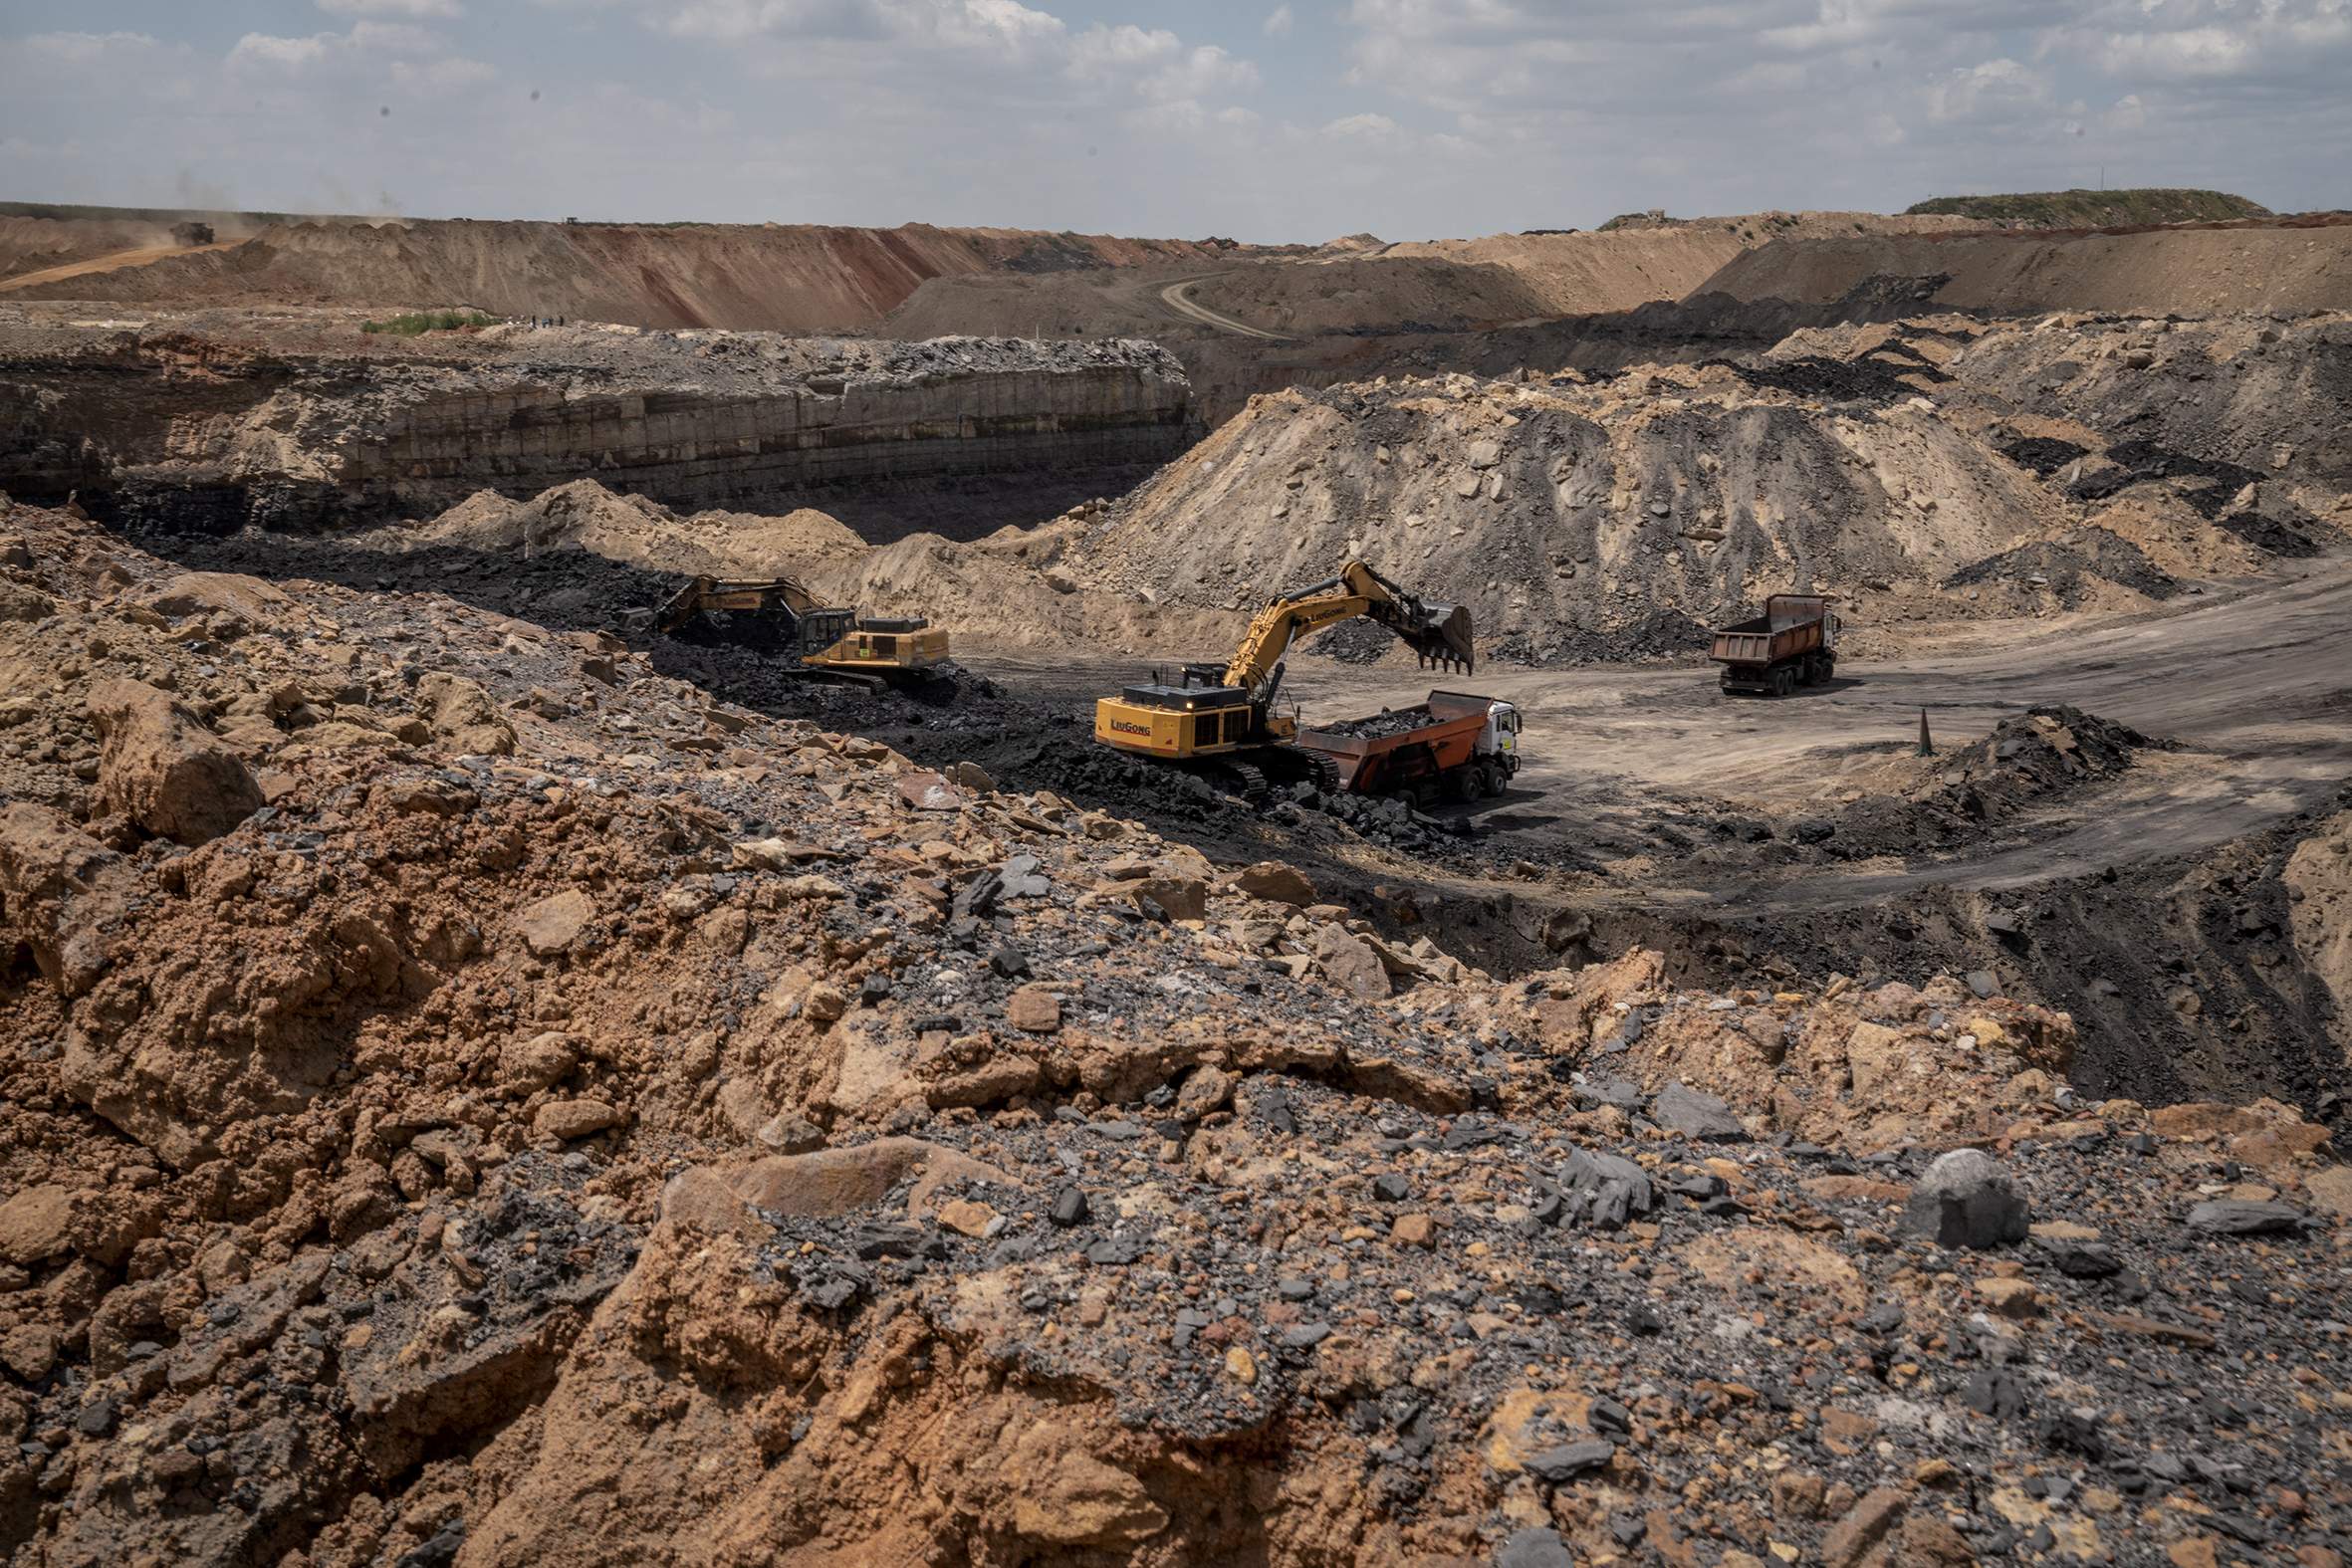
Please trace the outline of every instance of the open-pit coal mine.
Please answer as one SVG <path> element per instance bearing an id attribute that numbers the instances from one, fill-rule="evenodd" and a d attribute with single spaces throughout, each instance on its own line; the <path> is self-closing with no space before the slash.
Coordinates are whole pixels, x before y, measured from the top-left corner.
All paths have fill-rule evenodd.
<path id="1" fill-rule="evenodd" d="M 250 220 L 13 207 L 0 222 L 0 1555 L 18 1565 L 2341 1565 L 2352 1540 L 2352 226 L 2265 217 L 2077 234 L 1936 215 L 1772 214 L 1403 245 L 1257 246 L 973 230 Z M 1465 607 L 1474 667 L 1424 670 L 1402 640 L 1423 600 Z M 1390 747 L 1388 769 L 1282 768 L 1322 737 Z M 1786 671 L 1733 696 L 1726 665 Z"/>

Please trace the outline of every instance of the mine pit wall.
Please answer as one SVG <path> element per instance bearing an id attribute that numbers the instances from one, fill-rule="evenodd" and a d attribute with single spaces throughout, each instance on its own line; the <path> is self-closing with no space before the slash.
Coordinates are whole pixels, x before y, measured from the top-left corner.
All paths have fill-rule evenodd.
<path id="1" fill-rule="evenodd" d="M 358 444 L 345 464 L 344 487 L 369 505 L 411 515 L 444 507 L 483 487 L 521 497 L 587 475 L 617 491 L 643 494 L 675 509 L 763 509 L 808 490 L 979 475 L 1158 464 L 1174 456 L 1194 437 L 1185 385 L 1123 366 L 1063 372 L 986 374 L 920 383 L 849 383 L 836 391 L 795 388 L 769 397 L 715 397 L 687 391 L 573 397 L 556 388 L 526 385 L 447 398 L 415 407 L 391 428 Z"/>
<path id="2" fill-rule="evenodd" d="M 82 358 L 0 362 L 0 494 L 51 506 L 76 493 L 92 516 L 122 529 L 225 534 L 248 526 L 302 532 L 433 515 L 482 488 L 521 498 L 584 476 L 676 508 L 767 511 L 977 476 L 1059 485 L 1100 470 L 1105 490 L 1124 489 L 1136 471 L 1168 461 L 1201 437 L 1187 382 L 1175 362 L 1162 356 L 1109 364 L 783 385 L 765 396 L 697 390 L 582 392 L 577 376 L 536 378 L 493 367 L 454 387 L 402 384 L 401 374 L 366 365 L 310 362 L 210 364 L 197 371 L 159 359 Z"/>

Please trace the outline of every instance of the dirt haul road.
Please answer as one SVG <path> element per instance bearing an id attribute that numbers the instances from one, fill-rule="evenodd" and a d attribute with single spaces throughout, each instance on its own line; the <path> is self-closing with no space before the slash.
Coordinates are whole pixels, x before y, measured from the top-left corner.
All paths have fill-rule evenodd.
<path id="1" fill-rule="evenodd" d="M 1929 883 L 1993 888 L 2085 874 L 2216 844 L 2322 799 L 2352 768 L 2352 557 L 2323 559 L 2295 581 L 2192 600 L 2192 607 L 2037 636 L 2023 630 L 1998 647 L 1952 645 L 1896 664 L 1842 666 L 1832 685 L 1778 701 L 1723 696 L 1713 666 L 1493 669 L 1443 683 L 1512 700 L 1526 712 L 1526 764 L 1505 800 L 1441 813 L 1473 812 L 1499 852 L 1539 860 L 1633 838 L 1679 800 L 1783 810 L 1823 799 L 1843 773 L 1910 752 L 1925 708 L 1941 755 L 1984 737 L 1999 719 L 2037 704 L 2067 703 L 2177 744 L 2081 799 L 2008 820 L 1965 854 L 1928 861 L 1881 861 L 1761 878 L 1755 866 L 1713 877 L 1703 861 L 1668 865 L 1608 901 L 1652 906 L 1731 902 L 1758 909 L 1864 905 Z M 1286 686 L 1309 718 L 1340 719 L 1422 701 L 1434 680 L 1408 665 L 1364 670 L 1310 658 L 1293 661 Z M 1018 689 L 1037 687 L 1056 697 L 1110 688 L 1133 673 L 1132 662 L 1071 672 L 974 654 L 974 662 Z"/>
<path id="2" fill-rule="evenodd" d="M 243 241 L 232 240 L 194 246 L 171 244 L 130 249 L 69 263 L 0 280 L 0 293 L 15 292 L 86 276 L 93 276 L 150 264 L 168 258 L 229 249 Z"/>
<path id="3" fill-rule="evenodd" d="M 1168 285 L 1160 290 L 1160 298 L 1168 307 L 1185 318 L 1219 331 L 1271 341 L 1287 341 L 1285 335 L 1248 325 L 1200 305 L 1190 297 L 1189 291 L 1198 284 L 1209 281 L 1206 276 Z"/>

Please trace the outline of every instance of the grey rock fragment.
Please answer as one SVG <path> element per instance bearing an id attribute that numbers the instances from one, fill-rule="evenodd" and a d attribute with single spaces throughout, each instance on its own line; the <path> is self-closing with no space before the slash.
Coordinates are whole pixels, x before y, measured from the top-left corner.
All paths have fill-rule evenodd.
<path id="1" fill-rule="evenodd" d="M 1690 1089 L 1680 1084 L 1670 1084 L 1657 1095 L 1650 1108 L 1650 1118 L 1661 1126 L 1690 1138 L 1711 1141 L 1745 1141 L 1749 1134 L 1740 1119 L 1722 1099 Z"/>
<path id="2" fill-rule="evenodd" d="M 1903 1225 L 1947 1247 L 1990 1248 L 2025 1239 L 2029 1229 L 2028 1208 L 2005 1169 L 1978 1149 L 1958 1149 L 1938 1157 L 1915 1186 L 1904 1213 Z"/>

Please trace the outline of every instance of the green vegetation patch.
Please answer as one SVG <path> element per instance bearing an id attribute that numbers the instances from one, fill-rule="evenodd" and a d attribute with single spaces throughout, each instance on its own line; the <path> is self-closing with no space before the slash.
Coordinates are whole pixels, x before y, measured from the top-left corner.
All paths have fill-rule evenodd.
<path id="1" fill-rule="evenodd" d="M 439 311 L 403 314 L 384 321 L 367 321 L 360 326 L 363 333 L 410 336 L 430 332 L 477 329 L 496 325 L 503 319 L 474 311 Z"/>
<path id="2" fill-rule="evenodd" d="M 2271 216 L 2270 210 L 2245 198 L 2208 189 L 2138 188 L 1937 197 L 1911 206 L 1904 215 L 1940 215 L 1995 221 L 2013 227 L 2044 228 L 2121 227 L 2151 224 L 2228 221 Z"/>

